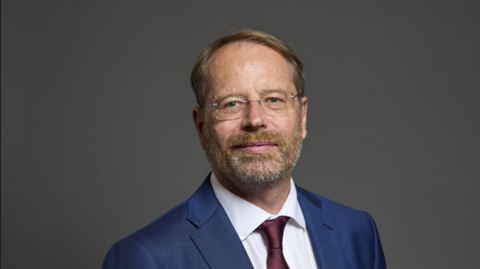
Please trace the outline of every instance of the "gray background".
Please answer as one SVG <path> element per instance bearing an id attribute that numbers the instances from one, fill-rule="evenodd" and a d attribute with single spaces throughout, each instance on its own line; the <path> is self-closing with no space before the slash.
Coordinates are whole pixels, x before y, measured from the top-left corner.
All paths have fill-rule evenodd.
<path id="1" fill-rule="evenodd" d="M 299 185 L 344 204 L 370 212 L 377 221 L 389 268 L 479 268 L 480 224 L 479 208 L 480 148 L 479 138 L 480 40 L 479 1 L 305 1 L 278 4 L 254 1 L 180 2 L 169 4 L 158 1 L 3 1 L 1 13 L 2 47 L 2 103 L 1 268 L 99 268 L 108 249 L 114 242 L 142 227 L 191 195 L 209 171 L 191 120 L 191 108 L 196 104 L 188 80 L 193 61 L 204 46 L 234 29 L 251 28 L 267 31 L 290 44 L 305 63 L 307 75 L 307 94 L 309 98 L 308 135 L 294 178 Z"/>

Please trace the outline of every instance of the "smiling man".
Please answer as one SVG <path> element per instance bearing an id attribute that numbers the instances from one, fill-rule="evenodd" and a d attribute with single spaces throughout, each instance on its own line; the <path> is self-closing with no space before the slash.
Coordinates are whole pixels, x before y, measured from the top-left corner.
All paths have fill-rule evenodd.
<path id="1" fill-rule="evenodd" d="M 193 119 L 200 141 L 212 169 L 202 185 L 189 200 L 176 207 L 149 225 L 115 244 L 108 253 L 103 265 L 103 269 L 134 268 L 262 268 L 270 269 L 291 268 L 328 268 L 381 269 L 386 268 L 383 253 L 375 224 L 368 214 L 336 203 L 295 186 L 292 177 L 292 171 L 300 155 L 303 140 L 307 136 L 306 125 L 308 103 L 304 89 L 303 64 L 285 43 L 266 33 L 250 30 L 241 30 L 224 37 L 205 48 L 197 59 L 191 75 L 191 81 L 198 105 L 193 110 Z"/>

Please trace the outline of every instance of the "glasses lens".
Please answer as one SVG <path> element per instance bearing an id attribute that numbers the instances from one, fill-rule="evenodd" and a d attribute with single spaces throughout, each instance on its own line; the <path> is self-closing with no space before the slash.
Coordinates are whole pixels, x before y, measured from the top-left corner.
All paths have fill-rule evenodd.
<path id="1" fill-rule="evenodd" d="M 225 97 L 227 98 L 222 98 L 217 100 L 216 103 L 217 103 L 216 110 L 216 117 L 219 119 L 230 119 L 234 118 L 239 117 L 241 116 L 246 105 L 246 100 L 243 99 L 239 97 Z"/>
<path id="2" fill-rule="evenodd" d="M 292 100 L 294 96 L 290 95 L 285 92 L 273 92 L 261 96 L 261 99 L 257 100 L 247 100 L 242 97 L 237 97 L 233 96 L 222 98 L 215 100 L 215 117 L 222 120 L 235 119 L 240 117 L 244 115 L 246 108 L 250 102 L 260 102 L 264 112 L 268 114 L 273 116 L 282 115 L 288 111 L 289 111 L 293 104 Z"/>
<path id="3" fill-rule="evenodd" d="M 283 112 L 288 107 L 289 103 L 291 103 L 290 99 L 286 93 L 279 92 L 275 92 L 267 95 L 262 98 L 264 101 L 262 102 L 266 112 L 279 113 Z"/>

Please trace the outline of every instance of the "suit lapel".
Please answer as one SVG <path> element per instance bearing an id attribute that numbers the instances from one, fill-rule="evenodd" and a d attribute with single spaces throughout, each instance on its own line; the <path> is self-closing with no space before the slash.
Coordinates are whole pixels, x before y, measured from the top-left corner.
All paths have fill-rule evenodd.
<path id="1" fill-rule="evenodd" d="M 188 201 L 188 220 L 199 229 L 195 230 L 190 236 L 193 242 L 211 269 L 229 268 L 236 269 L 254 269 L 243 246 L 232 224 L 223 208 L 218 201 L 214 193 L 208 176 L 202 185 Z M 315 256 L 318 268 L 325 269 L 340 269 L 347 268 L 340 237 L 337 233 L 334 220 L 322 210 L 322 201 L 301 188 L 297 187 L 298 200 L 302 209 L 310 239 Z"/>
<path id="2" fill-rule="evenodd" d="M 218 201 L 214 193 L 208 176 L 206 180 L 193 196 L 188 200 L 188 220 L 194 224 L 198 229 L 190 235 L 192 240 L 211 269 L 228 268 L 237 268 L 242 269 L 249 268 L 254 269 L 243 246 L 232 224 L 223 208 Z"/>
<path id="3" fill-rule="evenodd" d="M 315 256 L 318 268 L 325 269 L 340 269 L 347 268 L 340 237 L 337 233 L 334 220 L 323 211 L 321 201 L 308 192 L 298 187 L 297 188 L 298 198 L 306 223 L 307 229 Z"/>

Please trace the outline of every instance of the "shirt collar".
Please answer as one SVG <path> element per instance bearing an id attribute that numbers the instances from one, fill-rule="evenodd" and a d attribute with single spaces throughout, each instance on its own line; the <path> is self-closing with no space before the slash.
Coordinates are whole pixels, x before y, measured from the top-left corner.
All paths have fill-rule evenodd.
<path id="1" fill-rule="evenodd" d="M 274 219 L 280 216 L 285 216 L 289 217 L 293 220 L 293 224 L 303 229 L 306 229 L 305 220 L 297 199 L 297 192 L 292 178 L 291 180 L 291 186 L 289 194 L 283 206 L 277 215 L 272 215 L 253 204 L 237 196 L 221 185 L 213 172 L 212 171 L 210 178 L 212 187 L 215 194 L 220 203 L 224 208 L 236 231 L 242 241 L 247 237 L 260 225 L 267 219 Z"/>

